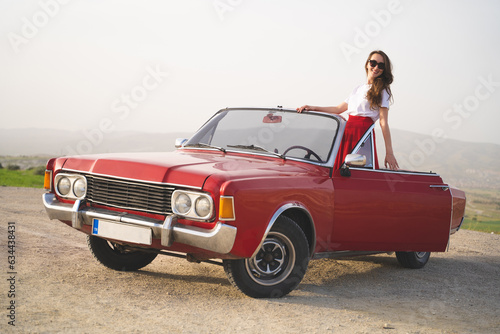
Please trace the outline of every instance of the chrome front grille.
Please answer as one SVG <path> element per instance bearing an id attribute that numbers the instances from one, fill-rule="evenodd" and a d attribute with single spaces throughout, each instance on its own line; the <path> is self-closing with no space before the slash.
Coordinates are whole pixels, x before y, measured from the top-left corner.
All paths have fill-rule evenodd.
<path id="1" fill-rule="evenodd" d="M 86 200 L 92 203 L 119 208 L 127 209 L 144 212 L 160 214 L 168 214 L 172 213 L 171 206 L 171 195 L 174 190 L 173 186 L 135 181 L 118 179 L 92 175 L 85 175 L 87 182 L 87 191 Z"/>

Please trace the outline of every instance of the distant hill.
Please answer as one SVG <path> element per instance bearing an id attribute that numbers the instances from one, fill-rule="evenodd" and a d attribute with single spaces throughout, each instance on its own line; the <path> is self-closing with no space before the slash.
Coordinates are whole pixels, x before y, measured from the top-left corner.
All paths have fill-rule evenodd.
<path id="1" fill-rule="evenodd" d="M 433 137 L 406 131 L 391 129 L 393 140 L 393 147 L 400 166 L 403 169 L 422 171 L 432 171 L 441 175 L 445 181 L 458 187 L 500 189 L 500 145 L 485 143 L 472 143 L 449 139 L 434 139 Z M 382 135 L 378 130 L 376 134 L 379 159 L 382 166 L 385 155 L 385 149 Z"/>
<path id="2" fill-rule="evenodd" d="M 83 133 L 60 130 L 32 129 L 11 130 L 0 129 L 0 156 L 12 156 L 0 158 L 0 161 L 4 166 L 16 156 L 16 161 L 25 166 L 44 164 L 48 157 L 76 154 L 118 152 L 165 151 L 171 151 L 175 149 L 174 144 L 176 138 L 189 138 L 192 133 L 153 133 L 131 132 L 114 132 L 101 135 L 97 133 Z M 479 143 L 472 143 L 449 139 L 438 141 L 429 136 L 395 129 L 391 129 L 395 154 L 402 169 L 422 171 L 431 171 L 436 172 L 442 176 L 446 182 L 464 188 L 477 188 L 500 189 L 500 145 Z M 385 152 L 382 134 L 377 130 L 377 146 L 379 154 L 379 160 L 382 166 Z M 43 156 L 30 162 L 30 158 L 21 156 Z"/>
<path id="3" fill-rule="evenodd" d="M 116 152 L 165 151 L 171 151 L 175 149 L 174 144 L 176 138 L 188 138 L 193 134 L 189 133 L 150 133 L 127 131 L 120 131 L 103 134 L 98 132 L 92 133 L 75 132 L 62 130 L 36 129 L 0 129 L 0 155 L 7 156 L 17 156 L 21 155 L 34 156 L 58 156 L 74 154 L 83 154 Z"/>

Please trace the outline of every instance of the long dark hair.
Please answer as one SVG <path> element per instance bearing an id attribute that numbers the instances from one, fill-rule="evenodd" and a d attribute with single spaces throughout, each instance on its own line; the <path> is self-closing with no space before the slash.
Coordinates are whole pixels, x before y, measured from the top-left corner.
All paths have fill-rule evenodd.
<path id="1" fill-rule="evenodd" d="M 373 54 L 378 54 L 382 56 L 385 64 L 385 68 L 380 76 L 374 79 L 371 87 L 368 91 L 366 97 L 370 104 L 370 109 L 377 109 L 381 107 L 382 99 L 382 93 L 384 89 L 388 92 L 390 100 L 392 100 L 392 93 L 389 85 L 393 82 L 392 65 L 390 59 L 384 52 L 379 50 L 375 50 L 370 53 L 365 64 L 365 70 L 368 75 L 367 65 Z"/>

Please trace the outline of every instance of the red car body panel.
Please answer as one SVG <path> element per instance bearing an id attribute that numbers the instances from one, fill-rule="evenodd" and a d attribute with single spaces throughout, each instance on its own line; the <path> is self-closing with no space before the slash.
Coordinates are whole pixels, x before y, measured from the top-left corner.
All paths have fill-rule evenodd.
<path id="1" fill-rule="evenodd" d="M 64 170 L 69 170 L 82 171 L 94 174 L 105 175 L 122 178 L 153 182 L 181 184 L 187 187 L 201 188 L 211 168 L 209 165 L 207 170 L 204 165 L 211 164 L 211 160 L 217 161 L 217 154 L 212 154 L 209 156 L 201 156 L 199 158 L 195 155 L 178 152 L 158 153 L 111 154 L 92 156 L 82 156 L 77 159 L 68 159 L 64 165 Z"/>
<path id="2" fill-rule="evenodd" d="M 162 153 L 112 154 L 64 158 L 65 164 L 59 163 L 64 171 L 113 176 L 119 178 L 170 184 L 198 188 L 209 193 L 215 198 L 221 195 L 233 196 L 237 199 L 235 202 L 236 220 L 227 224 L 238 227 L 237 240 L 229 257 L 250 257 L 259 244 L 273 214 L 279 207 L 289 203 L 303 203 L 312 214 L 313 220 L 318 222 L 318 233 L 328 233 L 331 229 L 331 220 L 333 213 L 328 205 L 331 201 L 332 187 L 329 168 L 317 166 L 295 161 L 284 161 L 276 158 L 247 156 L 240 154 L 226 154 L 210 151 L 197 150 Z M 211 229 L 216 222 L 199 222 L 180 219 L 180 223 Z M 174 244 L 169 250 L 180 251 L 179 247 L 193 254 L 202 251 Z M 112 211 L 124 211 L 134 214 L 138 212 L 108 207 Z M 218 212 L 219 203 L 214 201 L 215 211 Z M 156 215 L 138 213 L 156 219 Z M 99 208 L 103 206 L 92 205 Z M 68 226 L 72 223 L 67 221 Z"/>
<path id="3" fill-rule="evenodd" d="M 450 226 L 444 223 L 450 221 L 452 200 L 450 193 L 439 188 L 431 188 L 430 185 L 443 185 L 442 179 L 438 175 L 424 174 L 409 174 L 393 172 L 379 172 L 351 169 L 351 177 L 334 176 L 335 192 L 335 224 L 333 233 L 336 248 L 357 250 L 400 251 L 444 251 L 448 242 L 450 231 Z"/>
<path id="4" fill-rule="evenodd" d="M 451 193 L 453 198 L 452 215 L 451 229 L 452 233 L 456 232 L 461 226 L 463 220 L 463 216 L 465 211 L 466 201 L 466 196 L 464 191 L 454 188 L 450 188 Z"/>
<path id="5" fill-rule="evenodd" d="M 236 220 L 230 223 L 238 228 L 237 241 L 233 248 L 232 253 L 238 256 L 247 257 L 251 256 L 261 241 L 274 213 L 281 207 L 287 204 L 295 203 L 300 205 L 310 212 L 315 225 L 317 235 L 331 232 L 333 212 L 328 204 L 332 193 L 332 185 L 328 169 L 324 168 L 305 169 L 304 163 L 288 162 L 282 165 L 291 171 L 281 172 L 279 177 L 267 176 L 256 177 L 226 181 L 221 188 L 224 195 L 234 196 L 235 204 Z M 295 170 L 296 166 L 304 169 L 303 171 Z M 311 173 L 316 177 L 311 179 Z"/>
<path id="6" fill-rule="evenodd" d="M 330 177 L 331 169 L 301 162 L 284 160 L 268 157 L 259 157 L 200 150 L 161 153 L 116 154 L 57 159 L 54 165 L 56 169 L 101 175 L 109 175 L 120 178 L 179 185 L 202 189 L 216 198 L 222 195 L 235 197 L 236 220 L 227 223 L 237 227 L 237 237 L 232 250 L 226 257 L 250 257 L 261 242 L 273 214 L 284 205 L 295 202 L 310 213 L 316 232 L 315 253 L 349 250 L 378 251 L 444 251 L 447 245 L 451 226 L 441 223 L 448 220 L 453 227 L 459 224 L 464 203 L 457 198 L 453 202 L 451 193 L 440 188 L 430 188 L 429 185 L 444 185 L 441 178 L 434 174 L 382 172 L 352 168 L 351 177 L 342 177 L 338 171 Z M 170 250 L 194 253 L 204 253 L 199 249 L 174 243 Z M 215 222 L 197 222 L 181 218 L 180 223 L 212 229 Z M 464 193 L 453 188 L 452 193 L 462 198 Z M 146 214 L 109 207 L 115 211 L 127 211 L 134 214 Z M 214 205 L 217 213 L 219 203 L 215 200 Z M 455 213 L 451 223 L 452 205 Z M 149 214 L 153 219 L 158 216 Z"/>

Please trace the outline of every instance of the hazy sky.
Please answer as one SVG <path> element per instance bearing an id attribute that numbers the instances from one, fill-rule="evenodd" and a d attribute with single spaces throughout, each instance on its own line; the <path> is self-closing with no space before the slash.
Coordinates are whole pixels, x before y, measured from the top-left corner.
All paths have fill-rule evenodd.
<path id="1" fill-rule="evenodd" d="M 96 0 L 0 0 L 0 129 L 25 128 L 71 129 L 80 132 L 133 130 L 155 132 L 193 132 L 220 108 L 246 106 L 295 108 L 303 104 L 336 105 L 343 101 L 355 86 L 365 82 L 364 61 L 373 49 L 383 49 L 393 61 L 395 80 L 392 86 L 394 101 L 388 117 L 392 128 L 467 141 L 500 143 L 500 1 L 420 1 L 244 0 L 106 1 Z"/>

